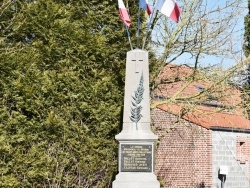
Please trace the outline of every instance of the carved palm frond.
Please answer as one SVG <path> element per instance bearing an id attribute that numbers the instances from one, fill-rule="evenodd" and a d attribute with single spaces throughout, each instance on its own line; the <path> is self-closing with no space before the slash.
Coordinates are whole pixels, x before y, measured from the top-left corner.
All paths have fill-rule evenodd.
<path id="1" fill-rule="evenodd" d="M 138 130 L 137 124 L 141 118 L 142 117 L 141 113 L 142 107 L 141 108 L 140 104 L 143 99 L 143 95 L 144 91 L 143 82 L 144 82 L 143 73 L 142 73 L 139 84 L 136 91 L 134 92 L 134 96 L 132 96 L 133 102 L 132 100 L 131 114 L 130 119 L 131 121 L 136 123 L 136 127 Z"/>

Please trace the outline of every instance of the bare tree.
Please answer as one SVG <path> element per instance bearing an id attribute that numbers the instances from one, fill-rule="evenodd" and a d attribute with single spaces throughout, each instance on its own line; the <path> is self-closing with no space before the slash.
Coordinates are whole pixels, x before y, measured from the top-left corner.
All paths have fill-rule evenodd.
<path id="1" fill-rule="evenodd" d="M 222 56 L 231 57 L 235 52 L 235 46 L 239 41 L 234 38 L 233 37 L 239 32 L 237 26 L 238 21 L 243 18 L 242 12 L 245 9 L 244 4 L 245 0 L 240 0 L 221 2 L 213 2 L 206 0 L 184 0 L 180 1 L 177 1 L 182 11 L 180 22 L 177 24 L 172 21 L 168 18 L 160 13 L 156 13 L 155 19 L 152 23 L 153 32 L 151 43 L 155 50 L 161 52 L 160 56 L 164 61 L 167 57 L 169 63 L 173 61 L 180 56 L 184 54 L 189 54 L 194 60 L 195 68 L 199 63 L 199 59 L 205 55 Z"/>
<path id="2" fill-rule="evenodd" d="M 151 40 L 148 41 L 151 46 L 158 54 L 162 62 L 152 76 L 151 88 L 154 92 L 157 87 L 158 91 L 163 83 L 162 79 L 157 79 L 163 70 L 167 63 L 175 62 L 177 58 L 187 55 L 191 57 L 194 67 L 194 71 L 190 78 L 183 87 L 181 87 L 177 93 L 171 97 L 171 101 L 175 101 L 176 99 L 187 100 L 201 100 L 200 97 L 205 94 L 205 92 L 201 92 L 198 96 L 191 96 L 184 98 L 178 95 L 189 85 L 195 81 L 208 79 L 215 83 L 206 88 L 206 93 L 209 93 L 220 91 L 227 88 L 230 80 L 235 76 L 235 72 L 245 65 L 249 61 L 244 59 L 242 54 L 243 34 L 243 28 L 238 28 L 238 22 L 243 19 L 244 15 L 243 14 L 247 7 L 246 0 L 225 1 L 219 2 L 204 0 L 183 0 L 178 2 L 182 12 L 180 22 L 177 24 L 162 14 L 157 12 L 152 22 Z M 211 67 L 202 70 L 203 74 L 196 74 L 196 70 L 201 66 L 201 58 L 211 56 L 219 56 L 222 58 L 230 58 L 236 63 L 235 67 L 230 68 L 227 70 L 218 69 L 218 67 Z M 156 107 L 155 103 L 152 107 Z M 159 102 L 164 104 L 164 101 Z"/>

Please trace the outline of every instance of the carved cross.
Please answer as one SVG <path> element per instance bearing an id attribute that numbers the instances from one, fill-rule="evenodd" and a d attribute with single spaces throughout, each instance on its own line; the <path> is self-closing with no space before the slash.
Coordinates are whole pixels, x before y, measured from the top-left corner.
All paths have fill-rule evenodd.
<path id="1" fill-rule="evenodd" d="M 142 68 L 141 68 L 143 60 L 141 59 L 135 58 L 137 59 L 132 59 L 132 62 L 134 62 L 135 68 L 135 73 L 139 73 Z"/>

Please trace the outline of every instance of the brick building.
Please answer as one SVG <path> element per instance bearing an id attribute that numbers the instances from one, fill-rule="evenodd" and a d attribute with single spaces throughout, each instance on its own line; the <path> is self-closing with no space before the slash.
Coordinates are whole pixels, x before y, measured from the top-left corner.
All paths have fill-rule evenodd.
<path id="1" fill-rule="evenodd" d="M 193 69 L 186 66 L 178 66 L 170 64 L 165 67 L 158 80 L 159 85 L 158 89 L 154 91 L 154 105 L 157 107 L 152 110 L 152 123 L 153 127 L 160 138 L 157 148 L 156 155 L 156 172 L 159 178 L 166 188 L 219 188 L 224 186 L 226 188 L 250 188 L 250 168 L 249 164 L 250 154 L 250 121 L 245 118 L 241 105 L 240 91 L 237 89 L 218 81 L 216 84 L 204 75 L 193 71 Z"/>

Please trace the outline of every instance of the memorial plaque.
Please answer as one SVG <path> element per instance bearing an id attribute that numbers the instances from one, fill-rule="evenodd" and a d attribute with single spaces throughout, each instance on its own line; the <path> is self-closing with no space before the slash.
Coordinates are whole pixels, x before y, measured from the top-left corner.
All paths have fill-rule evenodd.
<path id="1" fill-rule="evenodd" d="M 152 172 L 152 145 L 136 144 L 121 144 L 121 172 Z"/>

